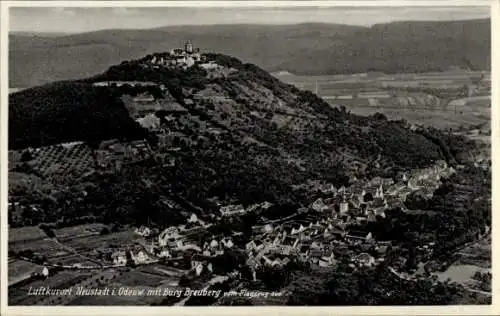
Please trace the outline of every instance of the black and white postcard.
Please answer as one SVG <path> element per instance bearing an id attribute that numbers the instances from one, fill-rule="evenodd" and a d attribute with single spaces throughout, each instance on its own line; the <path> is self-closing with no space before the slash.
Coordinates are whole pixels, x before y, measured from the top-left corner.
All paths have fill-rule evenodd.
<path id="1" fill-rule="evenodd" d="M 114 314 L 106 309 L 74 309 L 102 306 L 121 308 L 120 314 L 146 315 L 152 306 L 163 307 L 159 315 L 203 305 L 214 309 L 231 306 L 241 314 L 262 309 L 298 313 L 291 307 L 304 306 L 331 313 L 379 310 L 392 306 L 387 314 L 419 314 L 419 308 L 427 307 L 427 313 L 459 313 L 458 304 L 466 314 L 493 314 L 492 265 L 492 62 L 493 32 L 492 1 L 468 1 L 459 5 L 449 1 L 351 2 L 347 1 L 219 2 L 129 2 L 109 1 L 31 2 L 15 1 L 2 4 L 2 107 L 2 162 L 2 299 L 4 315 L 39 315 Z"/>

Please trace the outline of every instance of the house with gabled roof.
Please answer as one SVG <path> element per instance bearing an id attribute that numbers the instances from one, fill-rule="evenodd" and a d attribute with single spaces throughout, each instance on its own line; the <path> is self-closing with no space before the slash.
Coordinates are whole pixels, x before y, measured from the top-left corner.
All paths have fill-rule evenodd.
<path id="1" fill-rule="evenodd" d="M 309 228 L 307 228 L 301 224 L 300 224 L 298 228 L 292 228 L 291 234 L 293 235 L 295 234 L 299 234 L 307 230 Z"/>
<path id="2" fill-rule="evenodd" d="M 367 221 L 367 217 L 361 216 L 359 216 L 355 218 L 356 222 L 356 224 L 360 225 L 366 223 Z"/>
<path id="3" fill-rule="evenodd" d="M 220 242 L 223 247 L 227 248 L 231 248 L 235 245 L 234 244 L 231 238 L 229 237 L 224 237 Z"/>
<path id="4" fill-rule="evenodd" d="M 299 238 L 295 238 L 291 236 L 287 236 L 282 242 L 282 244 L 286 246 L 290 246 L 294 248 L 299 244 L 300 240 Z"/>
<path id="5" fill-rule="evenodd" d="M 371 232 L 366 232 L 350 230 L 345 236 L 345 237 L 347 241 L 356 242 L 368 242 L 373 240 L 373 237 Z"/>
<path id="6" fill-rule="evenodd" d="M 111 256 L 114 265 L 119 266 L 125 266 L 127 263 L 127 259 L 126 252 L 124 251 L 116 251 L 118 252 L 114 252 Z"/>
<path id="7" fill-rule="evenodd" d="M 145 251 L 141 250 L 136 254 L 135 254 L 131 250 L 130 255 L 135 264 L 142 264 L 150 262 L 151 258 L 149 257 Z"/>
<path id="8" fill-rule="evenodd" d="M 264 246 L 263 242 L 258 239 L 254 239 L 247 243 L 245 246 L 246 251 L 249 252 L 253 250 L 258 251 L 264 247 Z"/>
<path id="9" fill-rule="evenodd" d="M 178 246 L 181 241 L 182 243 L 182 238 L 184 238 L 183 236 L 179 234 L 179 229 L 176 227 L 172 227 L 165 229 L 158 237 L 158 243 L 160 247 L 171 246 Z"/>
<path id="10" fill-rule="evenodd" d="M 158 255 L 158 257 L 162 258 L 166 258 L 167 259 L 172 258 L 172 255 L 168 249 L 162 249 Z"/>
<path id="11" fill-rule="evenodd" d="M 313 241 L 311 245 L 310 246 L 311 249 L 322 249 L 323 245 L 323 243 L 319 241 Z"/>
<path id="12" fill-rule="evenodd" d="M 335 265 L 336 263 L 335 256 L 333 252 L 332 251 L 329 255 L 325 255 L 319 258 L 318 261 L 318 265 L 321 267 L 331 267 Z"/>
<path id="13" fill-rule="evenodd" d="M 309 256 L 311 263 L 318 264 L 319 261 L 322 256 L 323 258 L 323 252 L 319 249 L 314 249 L 314 248 L 309 250 Z"/>

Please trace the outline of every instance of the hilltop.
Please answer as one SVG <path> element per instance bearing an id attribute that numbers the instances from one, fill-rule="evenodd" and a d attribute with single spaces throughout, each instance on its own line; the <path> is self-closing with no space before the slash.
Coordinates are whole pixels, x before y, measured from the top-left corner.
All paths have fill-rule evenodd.
<path id="1" fill-rule="evenodd" d="M 257 65 L 270 72 L 284 69 L 298 75 L 353 73 L 376 71 L 388 73 L 397 72 L 420 72 L 444 70 L 452 66 L 470 67 L 474 69 L 490 69 L 490 20 L 482 20 L 439 22 L 397 22 L 366 27 L 332 24 L 258 25 L 177 26 L 146 30 L 107 30 L 66 36 L 15 34 L 9 35 L 9 87 L 28 87 L 61 80 L 80 79 L 101 73 L 111 66 L 123 60 L 137 59 L 147 54 L 163 51 L 168 47 L 175 47 L 188 38 L 210 51 L 217 51 Z"/>

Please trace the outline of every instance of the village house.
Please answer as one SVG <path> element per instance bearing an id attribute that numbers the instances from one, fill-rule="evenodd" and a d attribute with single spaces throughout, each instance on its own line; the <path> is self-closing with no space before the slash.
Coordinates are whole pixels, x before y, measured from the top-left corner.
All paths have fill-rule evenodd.
<path id="1" fill-rule="evenodd" d="M 311 208 L 316 211 L 319 212 L 328 211 L 332 209 L 327 205 L 325 203 L 322 198 L 319 198 L 311 204 Z"/>
<path id="2" fill-rule="evenodd" d="M 345 239 L 350 242 L 369 242 L 373 241 L 372 233 L 371 232 L 365 233 L 367 232 L 355 231 L 350 231 L 345 235 Z"/>
<path id="3" fill-rule="evenodd" d="M 50 272 L 48 268 L 49 267 L 44 266 L 42 267 L 37 267 L 33 273 L 32 272 L 32 277 L 39 277 L 47 279 L 49 276 Z"/>
<path id="4" fill-rule="evenodd" d="M 225 245 L 229 242 L 225 240 L 220 242 L 213 238 L 210 242 L 206 242 L 203 246 L 203 254 L 206 256 L 215 257 L 213 256 L 218 256 L 224 254 L 225 250 L 224 249 L 229 247 L 225 247 Z M 230 244 L 233 242 L 231 241 L 232 242 L 228 244 Z"/>
<path id="5" fill-rule="evenodd" d="M 323 243 L 319 241 L 313 241 L 310 246 L 311 249 L 322 249 L 323 247 Z"/>
<path id="6" fill-rule="evenodd" d="M 286 236 L 288 237 L 285 237 L 281 243 L 281 244 L 275 246 L 274 249 L 278 252 L 282 254 L 287 255 L 291 254 L 292 252 L 296 250 L 300 242 L 300 238 L 295 238 L 291 236 Z"/>
<path id="7" fill-rule="evenodd" d="M 125 266 L 127 263 L 127 259 L 126 252 L 124 251 L 117 251 L 111 255 L 111 257 L 115 266 Z"/>
<path id="8" fill-rule="evenodd" d="M 234 244 L 231 238 L 227 237 L 224 238 L 220 241 L 222 242 L 220 242 L 223 247 L 227 248 L 231 248 L 235 245 Z"/>
<path id="9" fill-rule="evenodd" d="M 247 253 L 253 251 L 258 251 L 263 248 L 264 248 L 264 244 L 260 240 L 256 239 L 258 240 L 252 240 L 245 245 L 245 250 L 246 248 Z"/>
<path id="10" fill-rule="evenodd" d="M 172 255 L 168 249 L 163 249 L 159 252 L 158 257 L 168 259 L 172 258 Z"/>
<path id="11" fill-rule="evenodd" d="M 299 261 L 303 262 L 307 262 L 309 259 L 309 255 L 310 249 L 308 245 L 301 245 L 297 250 L 297 257 Z"/>
<path id="12" fill-rule="evenodd" d="M 232 216 L 245 214 L 246 212 L 245 207 L 244 209 L 243 205 L 229 205 L 220 208 L 220 212 L 223 217 L 227 217 Z"/>
<path id="13" fill-rule="evenodd" d="M 135 264 L 142 264 L 150 262 L 150 259 L 146 252 L 142 250 L 141 250 L 135 255 L 131 250 L 130 255 Z"/>
<path id="14" fill-rule="evenodd" d="M 292 229 L 290 233 L 292 235 L 300 234 L 301 233 L 308 229 L 309 228 L 304 227 L 303 224 L 299 224 L 297 228 L 297 225 L 292 226 Z"/>
<path id="15" fill-rule="evenodd" d="M 213 267 L 211 263 L 207 263 L 199 256 L 195 255 L 191 257 L 190 263 L 192 272 L 193 270 L 196 276 L 200 276 L 203 272 L 211 274 L 213 270 Z"/>
<path id="16" fill-rule="evenodd" d="M 335 265 L 336 263 L 335 256 L 333 252 L 331 252 L 330 255 L 325 256 L 325 255 L 319 258 L 317 264 L 321 267 L 331 267 Z"/>
<path id="17" fill-rule="evenodd" d="M 134 87 L 140 86 L 139 87 L 153 86 L 157 86 L 157 83 L 153 82 L 145 81 L 104 81 L 102 82 L 95 82 L 91 84 L 94 86 L 102 86 L 100 87 L 107 86 L 113 86 L 120 87 L 126 85 L 128 85 Z"/>
<path id="18" fill-rule="evenodd" d="M 368 221 L 368 217 L 357 216 L 356 218 L 355 216 L 355 220 L 357 225 L 361 225 L 367 222 Z"/>
<path id="19" fill-rule="evenodd" d="M 199 225 L 205 227 L 206 225 L 206 223 L 200 219 L 198 217 L 196 214 L 192 213 L 190 217 L 187 220 L 188 224 L 197 225 Z"/>
<path id="20" fill-rule="evenodd" d="M 158 237 L 158 243 L 160 247 L 171 246 L 177 246 L 182 245 L 182 240 L 183 236 L 179 234 L 179 229 L 176 227 L 172 227 L 165 229 Z"/>
<path id="21" fill-rule="evenodd" d="M 267 224 L 263 226 L 262 232 L 265 233 L 272 233 L 274 230 L 274 228 L 272 224 Z"/>
<path id="22" fill-rule="evenodd" d="M 150 131 L 155 131 L 159 128 L 161 123 L 159 118 L 154 114 L 148 114 L 148 115 L 136 119 L 137 123 L 139 123 L 142 127 L 147 129 Z"/>
<path id="23" fill-rule="evenodd" d="M 136 228 L 135 231 L 135 233 L 141 236 L 148 237 L 151 233 L 151 229 L 145 226 L 141 226 L 140 228 Z"/>
<path id="24" fill-rule="evenodd" d="M 180 240 L 179 240 L 176 246 L 171 248 L 173 248 L 175 250 L 183 252 L 190 251 L 198 252 L 202 252 L 202 249 L 197 245 L 193 243 L 184 243 L 184 241 Z"/>
<path id="25" fill-rule="evenodd" d="M 323 253 L 322 250 L 312 248 L 314 249 L 310 249 L 308 254 L 310 263 L 317 265 L 319 264 L 319 260 L 323 257 Z"/>
<path id="26" fill-rule="evenodd" d="M 272 267 L 282 267 L 287 265 L 290 261 L 291 260 L 287 257 L 282 257 L 279 255 L 274 255 L 266 256 L 268 255 L 263 255 L 262 258 L 264 260 L 264 264 L 267 266 Z"/>

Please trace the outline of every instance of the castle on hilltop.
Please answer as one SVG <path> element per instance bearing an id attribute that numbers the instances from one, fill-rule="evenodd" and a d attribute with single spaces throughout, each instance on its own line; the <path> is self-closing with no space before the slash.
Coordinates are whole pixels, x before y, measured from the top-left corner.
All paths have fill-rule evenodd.
<path id="1" fill-rule="evenodd" d="M 150 57 L 151 59 L 148 61 L 149 65 L 155 68 L 164 67 L 170 67 L 181 68 L 185 69 L 191 67 L 197 63 L 204 62 L 204 57 L 200 52 L 200 48 L 195 48 L 191 41 L 189 40 L 184 44 L 184 48 L 175 48 L 170 50 L 170 52 L 161 54 L 157 54 Z"/>
<path id="2" fill-rule="evenodd" d="M 185 63 L 188 67 L 192 66 L 195 62 L 200 62 L 201 60 L 200 48 L 195 48 L 190 40 L 189 40 L 185 42 L 184 49 L 176 48 L 178 49 L 172 49 L 170 52 L 171 57 L 174 57 L 177 61 L 177 63 Z"/>

